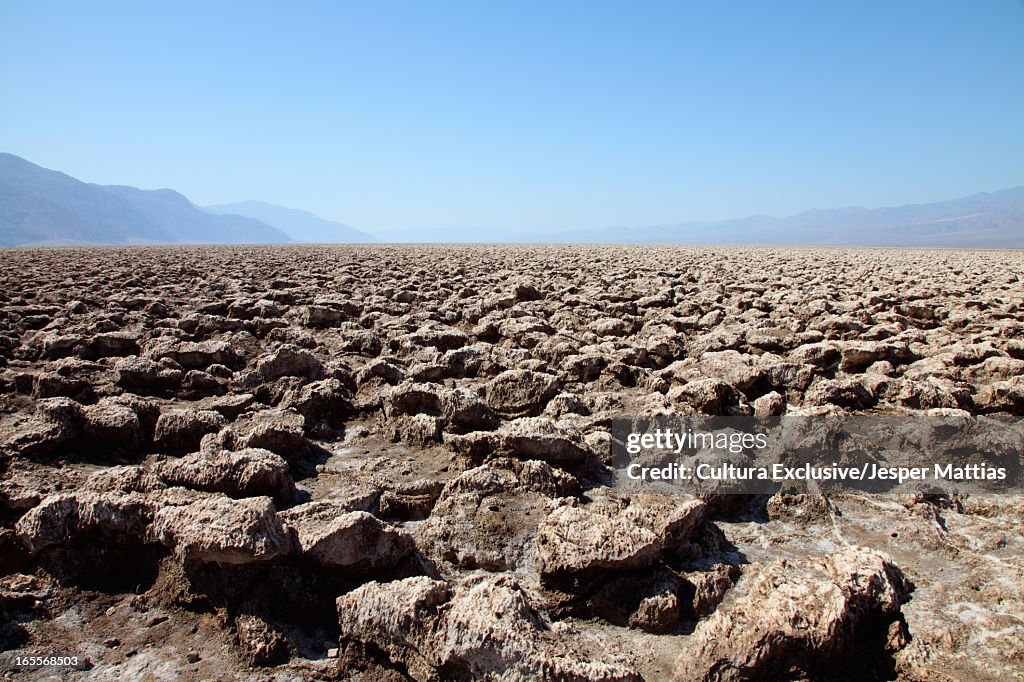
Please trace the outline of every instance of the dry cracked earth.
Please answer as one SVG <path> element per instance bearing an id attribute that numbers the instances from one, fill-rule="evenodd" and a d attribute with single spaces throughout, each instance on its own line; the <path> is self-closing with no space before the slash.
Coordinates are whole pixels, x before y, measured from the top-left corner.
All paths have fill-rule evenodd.
<path id="1" fill-rule="evenodd" d="M 1024 501 L 1019 497 L 776 496 L 702 499 L 609 488 L 610 419 L 625 414 L 1001 413 L 1024 416 L 1024 254 L 1006 252 L 636 247 L 362 246 L 5 250 L 0 255 L 0 647 L 8 664 L 13 655 L 77 654 L 81 670 L 9 670 L 3 675 L 28 680 L 720 680 L 809 679 L 1009 680 L 1024 672 Z"/>

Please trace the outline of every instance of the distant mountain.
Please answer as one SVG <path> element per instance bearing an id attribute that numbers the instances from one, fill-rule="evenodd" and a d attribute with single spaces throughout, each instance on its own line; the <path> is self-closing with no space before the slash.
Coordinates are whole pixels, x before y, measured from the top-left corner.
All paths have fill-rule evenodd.
<path id="1" fill-rule="evenodd" d="M 807 211 L 785 218 L 760 215 L 723 221 L 687 223 L 630 228 L 620 227 L 546 235 L 541 240 L 534 235 L 522 240 L 579 243 L 663 243 L 812 246 L 945 247 L 974 248 L 1024 248 L 1024 186 L 990 193 L 983 193 L 948 201 L 872 209 L 857 207 Z"/>
<path id="2" fill-rule="evenodd" d="M 872 209 L 858 207 L 807 211 L 785 218 L 758 216 L 718 222 L 695 222 L 607 232 L 600 236 L 618 241 L 646 243 L 683 243 L 828 246 L 936 247 L 989 248 L 1024 248 L 1024 186 L 990 193 L 983 193 L 948 201 Z M 581 235 L 588 241 L 600 235 Z"/>
<path id="3" fill-rule="evenodd" d="M 1024 186 L 990 193 L 983 193 L 943 202 L 873 209 L 859 207 L 808 211 L 784 218 L 759 215 L 723 221 L 685 223 L 634 228 L 619 227 L 557 232 L 504 231 L 480 228 L 461 228 L 430 230 L 395 230 L 378 234 L 384 241 L 463 242 L 558 243 L 656 243 L 809 246 L 949 247 L 968 248 L 1024 248 Z"/>
<path id="4" fill-rule="evenodd" d="M 0 153 L 0 246 L 31 245 L 147 244 L 170 243 L 282 243 L 292 241 L 287 234 L 258 220 L 235 215 L 213 215 L 198 209 L 180 194 L 168 189 L 149 191 L 123 186 L 104 186 L 85 183 L 63 173 L 43 168 L 11 154 Z"/>
<path id="5" fill-rule="evenodd" d="M 216 214 L 234 214 L 255 219 L 279 229 L 290 235 L 294 241 L 312 243 L 363 243 L 380 241 L 371 235 L 345 224 L 326 220 L 312 213 L 303 210 L 288 208 L 254 200 L 250 200 L 242 202 L 203 207 L 205 211 Z"/>

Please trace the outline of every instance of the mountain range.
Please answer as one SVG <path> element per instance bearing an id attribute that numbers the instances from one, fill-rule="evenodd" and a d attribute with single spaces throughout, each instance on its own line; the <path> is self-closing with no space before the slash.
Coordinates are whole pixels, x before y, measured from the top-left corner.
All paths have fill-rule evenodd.
<path id="1" fill-rule="evenodd" d="M 859 207 L 807 211 L 785 218 L 758 216 L 715 222 L 693 222 L 637 228 L 613 228 L 579 234 L 563 233 L 563 240 L 573 242 L 732 244 L 798 246 L 956 247 L 965 248 L 1024 248 L 1024 186 L 988 193 L 982 193 L 947 201 L 871 209 Z"/>
<path id="2" fill-rule="evenodd" d="M 328 221 L 310 212 L 254 201 L 199 207 L 171 189 L 143 190 L 135 187 L 89 184 L 57 171 L 46 169 L 11 154 L 0 153 L 0 246 L 201 243 L 252 243 L 458 242 L 475 241 L 506 242 L 563 243 L 656 243 L 838 246 L 998 248 L 1024 248 L 1024 186 L 940 202 L 871 209 L 856 207 L 806 211 L 789 217 L 753 216 L 733 220 L 556 232 L 500 231 L 480 228 L 390 231 L 372 234 L 338 222 Z"/>
<path id="3" fill-rule="evenodd" d="M 481 241 L 480 235 L 487 235 L 488 241 L 523 243 L 580 243 L 741 245 L 990 248 L 1024 248 L 1024 186 L 988 193 L 981 193 L 948 201 L 872 209 L 857 207 L 811 210 L 783 218 L 761 215 L 728 220 L 631 227 L 622 226 L 583 230 L 540 233 L 526 231 L 500 234 L 480 228 L 461 228 L 434 231 L 414 230 L 396 230 L 376 235 L 386 242 L 428 241 L 433 243 Z"/>
<path id="4" fill-rule="evenodd" d="M 234 214 L 255 219 L 284 231 L 295 241 L 311 243 L 358 243 L 379 241 L 374 237 L 346 224 L 326 220 L 310 212 L 297 209 L 287 208 L 259 201 L 250 200 L 242 202 L 203 207 L 206 212 L 217 214 Z"/>

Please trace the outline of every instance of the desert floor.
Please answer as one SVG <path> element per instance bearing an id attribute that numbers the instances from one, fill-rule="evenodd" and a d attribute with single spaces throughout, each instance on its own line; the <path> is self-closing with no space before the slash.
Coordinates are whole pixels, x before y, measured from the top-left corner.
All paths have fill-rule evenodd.
<path id="1" fill-rule="evenodd" d="M 778 494 L 769 498 L 686 497 L 608 487 L 611 419 L 621 415 L 686 414 L 995 414 L 1024 415 L 1024 252 L 578 246 L 336 246 L 3 250 L 0 254 L 0 654 L 9 668 L 13 655 L 78 655 L 82 671 L 33 670 L 0 673 L 21 679 L 172 680 L 443 680 L 1022 679 L 1024 665 L 1024 498 Z"/>

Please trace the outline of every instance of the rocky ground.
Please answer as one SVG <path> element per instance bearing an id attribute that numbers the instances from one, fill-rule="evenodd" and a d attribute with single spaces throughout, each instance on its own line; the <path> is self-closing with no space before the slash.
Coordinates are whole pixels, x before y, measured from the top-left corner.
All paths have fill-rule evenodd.
<path id="1" fill-rule="evenodd" d="M 368 246 L 9 250 L 0 252 L 0 642 L 3 657 L 64 653 L 88 659 L 81 671 L 32 670 L 2 673 L 24 679 L 173 680 L 492 680 L 1021 679 L 1024 669 L 1024 501 L 1018 496 L 938 498 L 778 495 L 771 498 L 699 499 L 607 487 L 611 418 L 626 414 L 805 414 L 831 411 L 900 414 L 937 410 L 1024 415 L 1024 254 L 991 252 L 636 247 Z"/>

